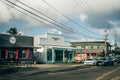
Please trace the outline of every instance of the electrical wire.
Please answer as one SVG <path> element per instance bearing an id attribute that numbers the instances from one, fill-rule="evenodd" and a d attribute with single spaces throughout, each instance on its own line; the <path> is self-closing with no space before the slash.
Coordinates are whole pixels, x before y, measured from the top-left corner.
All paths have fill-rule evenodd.
<path id="1" fill-rule="evenodd" d="M 20 8 L 33 15 L 37 17 L 41 18 L 41 17 L 25 9 L 15 4 L 8 0 L 5 0 L 8 2 Z M 47 21 L 51 23 L 51 22 L 43 18 L 42 19 Z M 78 35 L 78 32 L 74 32 L 77 33 Z M 59 27 L 61 27 L 60 25 Z M 66 28 L 65 27 L 65 29 L 66 29 Z M 79 33 L 79 35 L 80 35 L 80 34 Z"/>
<path id="2" fill-rule="evenodd" d="M 57 21 L 56 21 L 43 13 L 31 7 L 32 7 L 18 0 L 16 0 L 18 2 L 28 7 L 29 8 L 58 23 L 63 25 L 63 26 L 67 26 Z M 85 33 L 84 35 L 86 35 Z M 88 38 L 88 35 L 87 35 Z M 68 26 L 67 27 L 68 27 Z M 79 31 L 78 31 L 79 32 Z M 80 33 L 81 33 L 81 32 Z M 83 33 L 82 33 L 83 34 Z M 92 38 L 93 38 L 93 37 Z"/>
<path id="3" fill-rule="evenodd" d="M 78 26 L 80 26 L 87 31 L 95 34 L 100 36 L 100 34 L 95 33 L 86 28 L 82 26 L 72 19 L 61 12 L 54 7 L 46 1 L 44 0 L 42 0 L 43 2 L 47 4 L 47 5 L 53 9 L 66 18 Z"/>

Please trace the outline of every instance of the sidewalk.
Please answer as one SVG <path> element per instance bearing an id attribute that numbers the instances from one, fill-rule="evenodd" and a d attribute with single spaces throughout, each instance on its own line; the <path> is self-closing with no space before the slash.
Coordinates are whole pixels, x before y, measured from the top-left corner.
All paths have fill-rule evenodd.
<path id="1" fill-rule="evenodd" d="M 83 66 L 83 64 L 37 64 L 33 66 L 39 68 L 39 71 L 60 71 L 63 70 L 61 71 L 66 70 L 70 70 L 71 68 L 71 70 L 79 68 L 81 66 Z"/>
<path id="2" fill-rule="evenodd" d="M 69 71 L 78 69 L 82 66 L 84 65 L 82 64 L 69 63 L 67 64 L 34 64 L 36 65 L 32 64 L 31 64 L 27 66 L 25 66 L 27 65 L 23 66 L 9 65 L 11 66 L 5 65 L 0 65 L 1 69 L 0 70 L 1 71 L 6 74 L 16 72 L 23 72 L 24 74 L 24 72 L 28 74 L 31 73 L 39 72 L 40 73 L 54 72 Z"/>

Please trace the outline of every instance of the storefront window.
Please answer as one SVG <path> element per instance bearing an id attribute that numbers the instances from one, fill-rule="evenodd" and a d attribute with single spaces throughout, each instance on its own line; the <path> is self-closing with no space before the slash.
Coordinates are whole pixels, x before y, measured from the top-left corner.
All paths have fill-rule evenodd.
<path id="1" fill-rule="evenodd" d="M 47 49 L 47 59 L 48 61 L 52 61 L 52 49 Z"/>
<path id="2" fill-rule="evenodd" d="M 59 62 L 63 62 L 63 50 L 55 50 L 55 60 Z"/>
<path id="3" fill-rule="evenodd" d="M 0 60 L 1 58 L 1 49 L 0 51 Z"/>
<path id="4" fill-rule="evenodd" d="M 15 53 L 16 55 L 15 51 L 8 51 L 9 57 L 9 59 L 13 60 L 15 57 Z"/>
<path id="5" fill-rule="evenodd" d="M 1 58 L 5 58 L 5 50 L 1 49 L 0 51 L 1 55 L 0 53 Z"/>
<path id="6" fill-rule="evenodd" d="M 22 53 L 22 58 L 25 58 L 26 56 L 26 50 L 23 50 Z"/>

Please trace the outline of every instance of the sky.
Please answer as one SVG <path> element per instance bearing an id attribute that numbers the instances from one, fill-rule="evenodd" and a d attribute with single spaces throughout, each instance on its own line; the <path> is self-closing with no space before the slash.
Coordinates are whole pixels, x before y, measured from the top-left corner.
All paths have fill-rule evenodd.
<path id="1" fill-rule="evenodd" d="M 14 27 L 18 29 L 22 35 L 34 36 L 37 35 L 44 35 L 45 33 L 49 33 L 60 34 L 64 35 L 65 39 L 71 41 L 81 41 L 79 42 L 86 41 L 102 41 L 105 39 L 105 35 L 109 35 L 107 37 L 109 43 L 114 46 L 115 38 L 115 33 L 116 35 L 116 40 L 119 47 L 120 45 L 120 5 L 119 0 L 0 0 L 0 33 L 4 33 L 12 27 L 13 28 Z M 107 29 L 107 32 L 105 32 L 105 29 Z"/>

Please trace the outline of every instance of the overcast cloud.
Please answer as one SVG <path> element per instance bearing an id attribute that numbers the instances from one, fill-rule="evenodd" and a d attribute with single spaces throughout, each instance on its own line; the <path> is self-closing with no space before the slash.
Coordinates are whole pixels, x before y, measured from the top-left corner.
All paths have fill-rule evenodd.
<path id="1" fill-rule="evenodd" d="M 109 28 L 109 34 L 108 39 L 110 39 L 109 41 L 113 43 L 114 39 L 114 33 L 116 32 L 118 37 L 117 40 L 117 41 L 119 45 L 120 37 L 120 15 L 120 5 L 119 0 L 19 0 L 22 2 L 32 7 L 37 10 L 38 10 L 51 18 L 55 20 L 68 26 L 67 30 L 72 29 L 74 33 L 74 31 L 78 32 L 80 31 L 82 35 L 76 38 L 81 41 L 91 40 L 92 41 L 97 39 L 89 38 L 89 39 L 85 37 L 84 36 L 82 33 L 86 32 L 88 36 L 92 34 L 92 37 L 96 37 L 98 38 L 97 34 L 103 35 L 104 37 L 104 30 L 107 23 L 109 23 L 108 30 Z M 17 19 L 27 23 L 24 23 L 24 27 L 26 31 L 26 32 L 23 33 L 29 32 L 28 30 L 39 27 L 45 27 L 49 33 L 51 31 L 57 33 L 57 32 L 62 34 L 69 35 L 64 33 L 66 33 L 65 31 L 60 28 L 53 25 L 47 21 L 46 21 L 26 12 L 23 10 L 13 5 L 12 6 L 29 15 L 33 17 L 32 18 L 27 16 L 24 14 L 16 10 L 5 4 L 6 3 L 10 5 L 12 5 L 11 4 L 4 0 L 0 1 L 0 24 L 6 23 L 7 24 L 11 23 L 11 21 L 17 20 Z M 57 23 L 53 21 L 44 16 L 39 13 L 36 12 L 21 4 L 15 0 L 9 0 L 12 2 L 36 14 L 44 18 L 49 20 L 50 22 Z M 83 28 L 75 24 L 71 21 L 65 17 L 66 16 L 67 16 L 78 23 L 79 24 L 85 28 Z M 45 2 L 49 3 L 51 5 L 56 9 L 59 11 L 58 13 L 56 10 L 55 10 L 45 3 Z M 4 30 L 3 26 L 0 26 L 1 30 L 0 31 L 2 32 L 3 28 Z M 39 19 L 40 20 L 39 22 L 33 18 Z M 94 34 L 89 32 L 91 31 L 95 32 Z M 62 14 L 66 15 L 64 16 L 59 13 L 60 11 Z M 90 31 L 87 32 L 86 28 L 90 30 Z M 74 35 L 72 32 L 71 33 L 71 35 Z M 67 39 L 69 39 L 68 37 Z"/>

